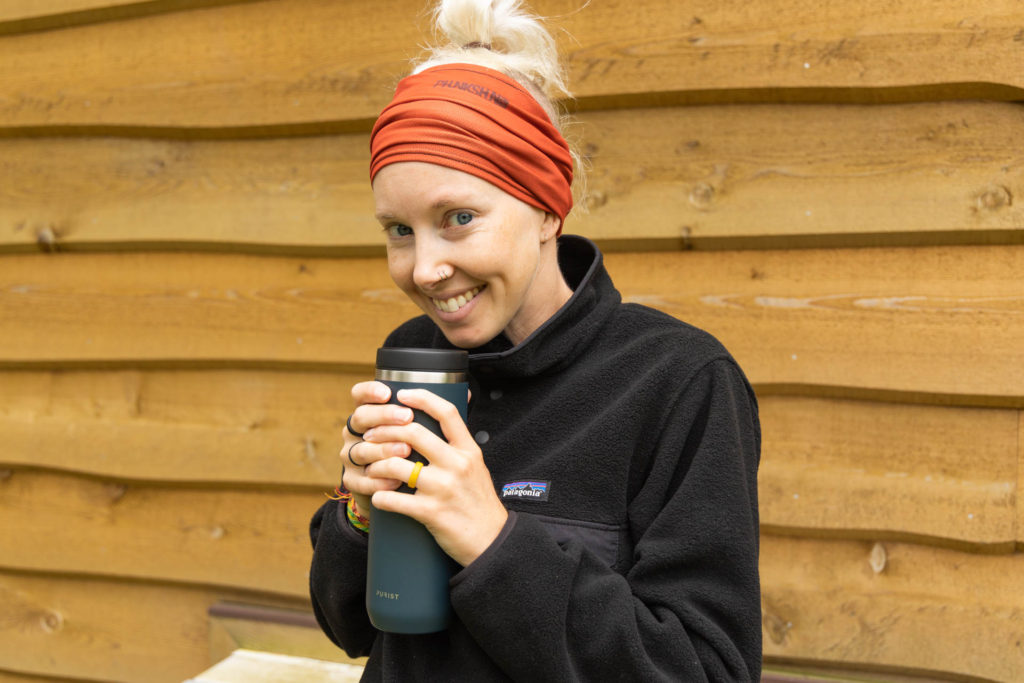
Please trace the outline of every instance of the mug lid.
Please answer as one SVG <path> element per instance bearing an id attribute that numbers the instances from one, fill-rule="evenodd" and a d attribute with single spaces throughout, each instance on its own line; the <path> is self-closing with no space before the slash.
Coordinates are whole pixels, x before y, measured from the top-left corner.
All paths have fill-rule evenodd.
<path id="1" fill-rule="evenodd" d="M 468 351 L 460 349 L 388 348 L 379 348 L 377 352 L 376 365 L 377 369 L 441 372 L 451 373 L 456 372 L 468 372 Z"/>

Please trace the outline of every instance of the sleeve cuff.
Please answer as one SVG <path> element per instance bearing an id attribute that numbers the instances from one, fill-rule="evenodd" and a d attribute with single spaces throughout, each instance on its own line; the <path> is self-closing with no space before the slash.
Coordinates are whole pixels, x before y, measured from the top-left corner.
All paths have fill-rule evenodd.
<path id="1" fill-rule="evenodd" d="M 346 506 L 339 503 L 335 505 L 335 521 L 336 525 L 342 533 L 352 538 L 359 540 L 365 545 L 368 541 L 368 534 L 352 526 L 347 517 Z"/>
<path id="2" fill-rule="evenodd" d="M 453 588 L 463 581 L 469 575 L 471 575 L 474 569 L 479 570 L 479 568 L 488 564 L 514 528 L 517 520 L 517 515 L 515 511 L 509 510 L 507 519 L 505 524 L 495 539 L 487 549 L 474 561 L 459 571 L 450 579 L 449 586 Z"/>

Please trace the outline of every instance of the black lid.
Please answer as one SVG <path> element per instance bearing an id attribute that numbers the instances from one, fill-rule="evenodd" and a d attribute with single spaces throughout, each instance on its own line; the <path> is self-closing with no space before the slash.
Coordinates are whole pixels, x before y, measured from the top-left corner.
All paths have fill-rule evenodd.
<path id="1" fill-rule="evenodd" d="M 379 369 L 439 372 L 468 372 L 468 352 L 460 349 L 445 350 L 441 349 L 401 348 L 379 348 L 377 352 L 376 367 Z"/>

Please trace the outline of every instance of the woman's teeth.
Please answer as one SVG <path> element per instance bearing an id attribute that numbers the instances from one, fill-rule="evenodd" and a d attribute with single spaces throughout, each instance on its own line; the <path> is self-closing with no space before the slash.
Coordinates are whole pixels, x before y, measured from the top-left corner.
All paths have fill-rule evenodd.
<path id="1" fill-rule="evenodd" d="M 444 300 L 432 298 L 432 301 L 439 310 L 450 313 L 458 311 L 462 307 L 474 298 L 481 291 L 482 287 L 476 287 L 471 290 L 458 296 Z"/>

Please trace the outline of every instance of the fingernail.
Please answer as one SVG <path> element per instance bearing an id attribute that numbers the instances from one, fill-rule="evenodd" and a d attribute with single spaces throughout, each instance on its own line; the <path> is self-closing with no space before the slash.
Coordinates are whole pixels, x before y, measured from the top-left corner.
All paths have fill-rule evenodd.
<path id="1" fill-rule="evenodd" d="M 413 419 L 413 414 L 411 410 L 406 408 L 396 410 L 396 419 L 405 422 L 407 422 Z"/>
<path id="2" fill-rule="evenodd" d="M 363 433 L 362 439 L 366 441 L 371 441 L 375 432 L 376 431 L 372 428 Z"/>

